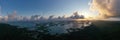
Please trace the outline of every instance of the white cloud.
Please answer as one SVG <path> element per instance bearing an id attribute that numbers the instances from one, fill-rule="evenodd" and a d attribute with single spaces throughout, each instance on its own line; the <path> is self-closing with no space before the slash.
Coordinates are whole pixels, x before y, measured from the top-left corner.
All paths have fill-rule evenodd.
<path id="1" fill-rule="evenodd" d="M 92 10 L 98 11 L 101 17 L 120 17 L 120 0 L 92 0 L 91 7 Z"/>

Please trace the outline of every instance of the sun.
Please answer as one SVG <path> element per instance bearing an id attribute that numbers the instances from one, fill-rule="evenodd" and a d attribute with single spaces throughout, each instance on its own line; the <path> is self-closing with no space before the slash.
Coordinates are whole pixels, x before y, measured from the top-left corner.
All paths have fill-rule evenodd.
<path id="1" fill-rule="evenodd" d="M 83 15 L 85 18 L 86 19 L 94 19 L 95 17 L 96 16 L 88 12 L 81 12 L 83 13 L 79 13 L 79 15 Z"/>

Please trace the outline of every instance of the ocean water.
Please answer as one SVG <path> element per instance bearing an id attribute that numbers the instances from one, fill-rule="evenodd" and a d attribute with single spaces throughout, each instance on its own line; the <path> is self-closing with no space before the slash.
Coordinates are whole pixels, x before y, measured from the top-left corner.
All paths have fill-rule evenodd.
<path id="1" fill-rule="evenodd" d="M 39 22 L 41 23 L 36 22 L 38 23 L 34 22 L 8 22 L 8 24 L 12 25 L 19 26 L 19 28 L 24 28 L 24 27 L 29 29 L 30 30 L 35 30 L 37 27 L 36 23 L 37 24 L 40 24 L 37 26 L 42 26 L 40 25 L 43 24 L 45 25 L 41 25 L 47 27 L 49 30 L 48 29 L 49 33 L 54 34 L 68 33 L 68 31 L 67 30 L 71 28 L 76 29 L 76 28 L 83 29 L 83 28 L 88 26 L 91 25 L 91 22 L 87 22 L 75 21 L 58 21 L 56 22 L 49 22 L 43 23 Z"/>

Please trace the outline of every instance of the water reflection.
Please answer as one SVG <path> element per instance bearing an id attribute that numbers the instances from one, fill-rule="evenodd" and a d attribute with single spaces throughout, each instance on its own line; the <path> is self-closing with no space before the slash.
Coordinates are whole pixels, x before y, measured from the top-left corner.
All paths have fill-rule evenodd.
<path id="1" fill-rule="evenodd" d="M 86 21 L 82 20 L 79 20 L 75 21 L 77 20 L 73 20 L 71 21 L 55 21 L 43 23 L 39 23 L 35 24 L 37 23 L 27 22 L 11 22 L 8 24 L 15 25 L 25 27 L 29 29 L 29 30 L 33 30 L 40 29 L 37 31 L 44 29 L 42 28 L 47 28 L 49 32 L 49 33 L 53 34 L 57 34 L 66 33 L 79 30 L 80 29 L 84 29 L 86 27 L 91 25 L 93 23 L 89 21 L 84 20 Z M 38 29 L 38 27 L 39 27 L 39 28 Z"/>
<path id="2" fill-rule="evenodd" d="M 85 21 L 65 21 L 59 22 L 60 21 L 56 22 L 50 22 L 45 24 L 44 26 L 45 26 L 49 27 L 50 31 L 49 29 L 49 33 L 54 34 L 58 33 L 57 34 L 65 33 L 72 32 L 71 30 L 77 29 L 79 30 L 80 29 L 84 29 L 86 27 L 91 25 L 92 23 L 93 22 Z M 78 30 L 74 30 L 76 31 Z"/>

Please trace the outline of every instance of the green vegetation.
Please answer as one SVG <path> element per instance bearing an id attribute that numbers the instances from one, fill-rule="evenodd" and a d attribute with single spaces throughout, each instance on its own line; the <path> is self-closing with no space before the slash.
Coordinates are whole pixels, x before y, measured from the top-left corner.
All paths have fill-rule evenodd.
<path id="1" fill-rule="evenodd" d="M 102 38 L 105 40 L 120 40 L 119 36 L 120 38 L 120 21 L 93 21 L 94 25 L 96 25 L 97 29 L 98 27 L 101 32 L 102 36 Z"/>
<path id="2" fill-rule="evenodd" d="M 32 40 L 34 38 L 31 38 L 29 34 L 26 34 L 30 32 L 25 28 L 17 28 L 17 26 L 12 26 L 8 24 L 4 24 L 0 23 L 0 40 L 24 40 L 29 39 L 27 40 Z"/>
<path id="3" fill-rule="evenodd" d="M 32 30 L 27 30 L 27 28 L 17 28 L 17 26 L 14 26 L 7 24 L 0 23 L 0 40 L 120 40 L 119 36 L 120 38 L 120 22 L 118 21 L 93 21 L 92 20 L 93 24 L 89 26 L 84 28 L 85 29 L 74 29 L 72 30 L 77 30 L 79 31 L 75 31 L 63 34 L 58 34 L 52 35 L 46 32 L 49 32 L 47 28 L 48 27 L 46 27 L 42 25 L 36 25 L 38 26 L 37 30 L 34 30 L 30 31 Z"/>

